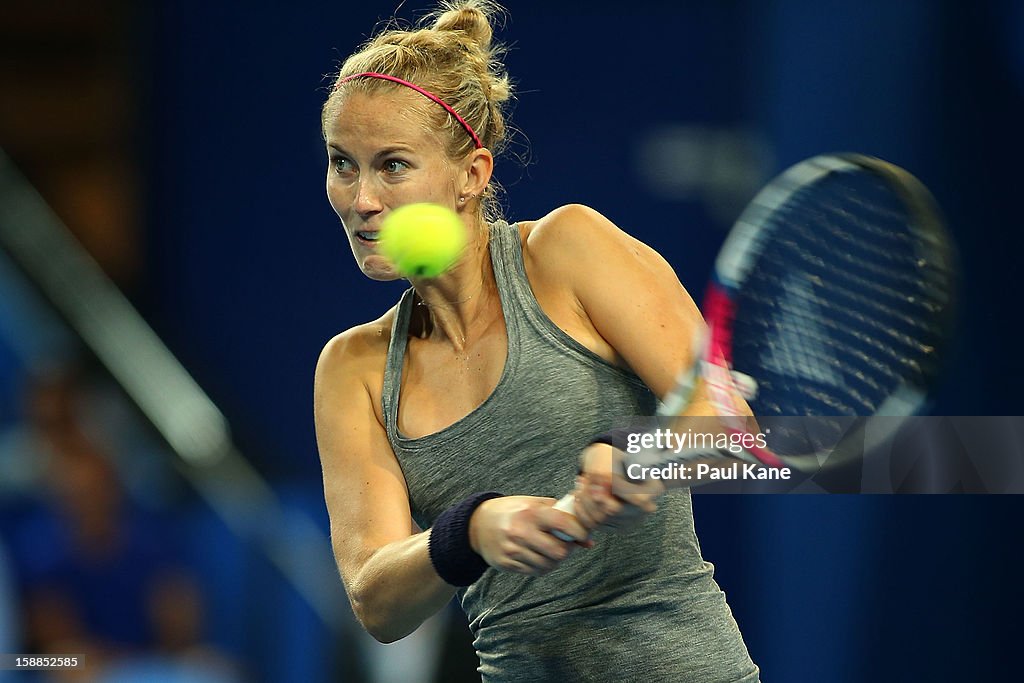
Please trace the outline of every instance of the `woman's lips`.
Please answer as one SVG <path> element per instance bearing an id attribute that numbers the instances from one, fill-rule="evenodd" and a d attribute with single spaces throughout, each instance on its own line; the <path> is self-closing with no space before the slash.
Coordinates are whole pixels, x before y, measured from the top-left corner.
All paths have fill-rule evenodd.
<path id="1" fill-rule="evenodd" d="M 379 241 L 379 231 L 358 231 L 354 234 L 361 244 L 373 246 L 377 245 Z"/>

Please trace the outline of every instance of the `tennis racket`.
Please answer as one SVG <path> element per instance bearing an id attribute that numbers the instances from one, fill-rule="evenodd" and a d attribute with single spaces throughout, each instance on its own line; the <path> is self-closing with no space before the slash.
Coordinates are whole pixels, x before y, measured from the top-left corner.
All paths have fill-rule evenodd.
<path id="1" fill-rule="evenodd" d="M 789 168 L 758 193 L 739 218 L 719 252 L 702 310 L 708 330 L 695 359 L 659 408 L 658 416 L 677 416 L 685 410 L 698 387 L 702 384 L 725 433 L 740 436 L 751 431 L 744 404 L 749 405 L 759 424 L 786 416 L 820 418 L 812 436 L 782 429 L 771 442 L 747 438 L 743 450 L 708 448 L 626 453 L 623 469 L 634 463 L 653 466 L 696 461 L 743 460 L 765 467 L 790 467 L 807 473 L 841 461 L 841 446 L 869 416 L 907 417 L 921 410 L 938 375 L 944 349 L 952 331 L 955 282 L 954 252 L 930 192 L 907 171 L 876 158 L 850 154 L 816 156 Z M 555 507 L 572 513 L 573 496 L 569 493 Z M 900 420 L 886 419 L 890 427 Z"/>

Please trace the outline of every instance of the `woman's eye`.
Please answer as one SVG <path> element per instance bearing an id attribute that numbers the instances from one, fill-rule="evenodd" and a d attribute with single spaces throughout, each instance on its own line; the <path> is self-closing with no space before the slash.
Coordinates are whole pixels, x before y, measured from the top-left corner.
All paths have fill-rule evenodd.
<path id="1" fill-rule="evenodd" d="M 396 174 L 405 171 L 408 167 L 406 163 L 400 160 L 393 159 L 385 161 L 383 167 L 385 171 L 390 174 Z"/>
<path id="2" fill-rule="evenodd" d="M 354 167 L 351 161 L 344 157 L 338 156 L 331 157 L 332 166 L 334 171 L 339 174 L 347 174 L 352 172 Z"/>

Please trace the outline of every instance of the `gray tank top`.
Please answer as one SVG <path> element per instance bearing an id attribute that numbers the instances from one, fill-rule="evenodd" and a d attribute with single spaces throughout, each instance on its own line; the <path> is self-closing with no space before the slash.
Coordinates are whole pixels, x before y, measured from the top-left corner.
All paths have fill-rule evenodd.
<path id="1" fill-rule="evenodd" d="M 689 491 L 681 491 L 662 498 L 658 511 L 630 533 L 597 535 L 594 549 L 578 551 L 547 577 L 530 577 L 489 569 L 480 580 L 457 593 L 473 632 L 484 682 L 640 681 L 658 683 L 758 681 L 758 675 L 722 593 L 712 578 L 713 566 L 703 561 L 694 531 Z M 635 375 L 612 366 L 567 335 L 544 314 L 531 291 L 524 268 L 518 227 L 500 221 L 491 228 L 490 252 L 507 330 L 508 352 L 502 375 L 492 394 L 469 415 L 438 432 L 420 438 L 408 439 L 397 430 L 397 413 L 410 316 L 415 297 L 411 288 L 402 296 L 394 322 L 384 378 L 382 402 L 387 435 L 406 479 L 413 518 L 425 530 L 442 511 L 475 492 L 493 490 L 508 494 L 559 497 L 573 487 L 578 455 L 593 435 L 608 429 L 625 416 L 654 414 L 655 396 Z"/>

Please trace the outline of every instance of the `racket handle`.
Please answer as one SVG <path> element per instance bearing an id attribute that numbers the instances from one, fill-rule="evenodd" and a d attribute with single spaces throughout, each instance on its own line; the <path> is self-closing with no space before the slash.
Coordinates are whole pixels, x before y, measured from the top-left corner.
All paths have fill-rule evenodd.
<path id="1" fill-rule="evenodd" d="M 568 493 L 559 500 L 553 507 L 554 509 L 574 515 L 574 493 Z M 565 534 L 558 530 L 551 530 L 551 533 L 563 541 L 574 541 L 575 539 Z"/>

